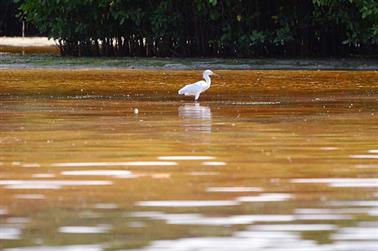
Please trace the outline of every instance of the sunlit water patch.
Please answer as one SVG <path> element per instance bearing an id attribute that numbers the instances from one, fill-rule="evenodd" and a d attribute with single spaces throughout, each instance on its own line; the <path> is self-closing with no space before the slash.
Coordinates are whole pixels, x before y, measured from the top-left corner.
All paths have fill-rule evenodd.
<path id="1" fill-rule="evenodd" d="M 184 238 L 176 240 L 169 240 L 155 241 L 147 247 L 139 250 L 148 251 L 162 250 L 183 251 L 189 251 L 193 250 L 204 251 L 218 250 L 223 251 L 233 250 L 244 251 L 248 251 L 252 250 L 257 251 L 271 250 L 278 251 L 288 250 L 295 251 L 342 251 L 346 250 L 351 251 L 358 251 L 362 250 L 369 251 L 376 251 L 376 242 L 372 241 L 361 241 L 357 242 L 343 241 L 339 241 L 329 244 L 319 244 L 315 241 L 302 239 L 299 233 L 292 231 L 287 232 L 285 231 L 259 231 L 249 230 L 237 232 L 232 237 L 200 237 Z M 331 229 L 332 227 L 323 225 L 322 227 L 315 227 L 321 229 Z"/>
<path id="2" fill-rule="evenodd" d="M 378 187 L 378 178 L 305 178 L 303 179 L 292 179 L 291 182 L 296 183 L 326 183 L 330 185 L 328 186 L 335 187 L 368 187 L 366 188 L 374 187 Z"/>
<path id="3" fill-rule="evenodd" d="M 12 248 L 8 248 L 4 250 L 6 251 L 103 251 L 104 249 L 102 245 L 70 245 L 66 246 L 42 246 L 30 247 Z"/>
<path id="4" fill-rule="evenodd" d="M 211 176 L 218 175 L 221 173 L 217 172 L 213 172 L 201 171 L 197 171 L 193 172 L 190 172 L 189 175 L 194 176 Z"/>
<path id="5" fill-rule="evenodd" d="M 355 168 L 378 168 L 378 164 L 359 164 L 355 166 L 357 167 Z"/>
<path id="6" fill-rule="evenodd" d="M 208 161 L 206 162 L 202 162 L 202 165 L 211 166 L 223 166 L 227 164 L 225 162 L 217 161 Z"/>
<path id="7" fill-rule="evenodd" d="M 364 222 L 360 222 L 359 226 L 351 227 L 347 227 L 339 229 L 336 233 L 332 234 L 331 238 L 334 240 L 341 240 L 345 241 L 352 240 L 376 240 L 378 243 L 378 223 L 376 222 L 374 223 L 368 222 L 368 224 L 364 224 Z M 378 248 L 378 244 L 377 242 L 377 246 Z"/>
<path id="8" fill-rule="evenodd" d="M 314 215 L 321 217 L 325 217 L 326 218 L 330 216 L 341 216 L 341 217 L 345 216 L 350 217 L 347 215 L 352 214 L 365 214 L 369 213 L 372 208 L 370 207 L 365 207 L 367 208 L 362 207 L 358 207 L 354 208 L 349 207 L 347 208 L 300 208 L 295 210 L 295 213 L 300 217 L 305 217 L 309 216 L 311 217 Z"/>
<path id="9" fill-rule="evenodd" d="M 242 202 L 274 202 L 285 201 L 289 200 L 293 198 L 293 195 L 285 193 L 264 193 L 259 195 L 253 196 L 242 196 L 237 198 L 237 201 Z"/>
<path id="10" fill-rule="evenodd" d="M 239 202 L 230 200 L 220 200 L 204 201 L 206 200 L 200 201 L 193 201 L 177 200 L 175 201 L 143 201 L 137 202 L 136 206 L 149 207 L 215 207 L 232 206 L 239 205 Z"/>
<path id="11" fill-rule="evenodd" d="M 63 226 L 58 229 L 58 230 L 60 233 L 79 234 L 93 234 L 106 233 L 110 231 L 111 230 L 111 226 L 107 225 L 99 225 L 95 226 Z"/>
<path id="12" fill-rule="evenodd" d="M 35 178 L 51 178 L 55 177 L 55 174 L 49 173 L 40 173 L 36 174 L 33 174 L 32 177 Z"/>
<path id="13" fill-rule="evenodd" d="M 73 176 L 110 176 L 116 178 L 132 178 L 137 177 L 131 171 L 125 170 L 74 170 L 72 171 L 65 171 L 61 172 L 62 175 Z"/>
<path id="14" fill-rule="evenodd" d="M 98 203 L 94 205 L 94 208 L 99 209 L 117 209 L 118 207 L 118 205 L 114 203 Z"/>
<path id="15" fill-rule="evenodd" d="M 231 102 L 232 105 L 278 105 L 282 102 L 276 101 L 258 101 L 254 102 Z"/>
<path id="16" fill-rule="evenodd" d="M 198 214 L 171 214 L 156 212 L 150 212 L 136 212 L 131 214 L 130 216 L 135 217 L 142 217 L 149 218 L 155 220 L 165 220 L 168 224 L 185 225 L 210 225 L 219 226 L 236 225 L 240 225 L 251 224 L 255 222 L 289 222 L 295 219 L 292 215 L 238 215 L 222 217 L 214 217 L 206 216 Z"/>
<path id="17" fill-rule="evenodd" d="M 209 156 L 161 156 L 157 158 L 161 160 L 210 160 L 215 159 L 215 157 Z"/>
<path id="18" fill-rule="evenodd" d="M 30 222 L 31 221 L 30 218 L 22 217 L 9 217 L 11 218 L 7 218 L 7 223 L 14 224 L 25 224 Z"/>
<path id="19" fill-rule="evenodd" d="M 15 240 L 20 239 L 22 233 L 22 229 L 19 227 L 15 227 L 11 225 L 6 225 L 0 224 L 0 240 Z"/>
<path id="20" fill-rule="evenodd" d="M 270 225 L 266 224 L 268 225 L 256 225 L 252 227 L 252 229 L 260 231 L 300 231 L 298 232 L 307 231 L 332 231 L 337 229 L 338 228 L 334 225 L 330 224 L 278 224 Z"/>
<path id="21" fill-rule="evenodd" d="M 41 194 L 16 194 L 15 197 L 17 199 L 23 199 L 34 200 L 38 200 L 45 199 L 45 195 Z M 58 187 L 54 186 L 53 185 L 54 189 Z"/>
<path id="22" fill-rule="evenodd" d="M 93 167 L 114 166 L 173 166 L 178 164 L 176 162 L 148 161 L 136 161 L 134 162 L 77 162 L 59 163 L 55 163 L 51 164 L 51 166 L 58 167 Z"/>
<path id="23" fill-rule="evenodd" d="M 351 158 L 360 159 L 378 159 L 378 155 L 366 154 L 360 154 L 358 155 L 350 155 Z"/>
<path id="24" fill-rule="evenodd" d="M 263 191 L 263 189 L 259 187 L 209 187 L 205 190 L 208 192 L 218 192 L 235 193 L 252 192 L 259 192 Z"/>
<path id="25" fill-rule="evenodd" d="M 34 168 L 42 166 L 41 165 L 37 163 L 24 163 L 20 165 L 23 167 L 27 167 Z"/>
<path id="26" fill-rule="evenodd" d="M 328 201 L 327 204 L 333 206 L 348 206 L 365 207 L 378 207 L 378 201 L 376 200 L 362 200 L 350 201 L 346 200 L 344 201 Z"/>
<path id="27" fill-rule="evenodd" d="M 0 186 L 4 186 L 4 188 L 11 189 L 59 189 L 65 186 L 95 186 L 110 185 L 114 183 L 110 181 L 100 180 L 0 180 Z"/>
<path id="28" fill-rule="evenodd" d="M 0 207 L 0 215 L 6 215 L 7 213 L 7 209 L 5 208 Z"/>

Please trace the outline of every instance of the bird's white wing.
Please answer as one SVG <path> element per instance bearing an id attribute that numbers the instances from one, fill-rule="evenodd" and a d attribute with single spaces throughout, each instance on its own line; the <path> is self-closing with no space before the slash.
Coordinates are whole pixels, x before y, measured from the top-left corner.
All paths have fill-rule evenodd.
<path id="1" fill-rule="evenodd" d="M 178 91 L 178 94 L 191 95 L 195 95 L 200 92 L 201 92 L 203 85 L 204 81 L 203 80 L 195 83 L 186 85 Z"/>

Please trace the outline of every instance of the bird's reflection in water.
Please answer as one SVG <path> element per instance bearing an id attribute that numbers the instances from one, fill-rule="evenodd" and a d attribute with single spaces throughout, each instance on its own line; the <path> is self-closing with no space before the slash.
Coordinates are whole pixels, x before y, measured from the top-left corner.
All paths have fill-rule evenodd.
<path id="1" fill-rule="evenodd" d="M 178 109 L 178 113 L 180 118 L 182 118 L 184 127 L 186 132 L 210 133 L 211 133 L 212 129 L 212 122 L 211 124 L 212 116 L 210 107 L 206 106 L 202 106 L 198 103 L 190 103 L 182 105 Z"/>

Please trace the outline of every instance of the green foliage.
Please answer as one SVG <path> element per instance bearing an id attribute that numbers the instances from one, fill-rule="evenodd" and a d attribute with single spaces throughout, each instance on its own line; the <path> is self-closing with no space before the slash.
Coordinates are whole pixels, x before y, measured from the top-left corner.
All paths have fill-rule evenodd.
<path id="1" fill-rule="evenodd" d="M 44 33 L 51 37 L 59 40 L 62 55 L 147 56 L 228 56 L 248 57 L 255 56 L 307 56 L 344 55 L 348 53 L 376 53 L 378 40 L 378 2 L 374 0 L 308 0 L 298 1 L 230 0 L 197 0 L 189 1 L 167 0 L 80 0 L 28 0 L 20 6 L 22 12 L 30 23 L 34 24 Z"/>
<path id="2" fill-rule="evenodd" d="M 352 46 L 372 45 L 378 43 L 378 2 L 375 0 L 350 0 L 346 1 L 338 0 L 313 0 L 316 7 L 315 10 L 317 21 L 322 25 L 329 28 L 329 27 L 336 26 L 335 28 L 342 29 L 345 31 L 343 35 L 343 43 Z"/>

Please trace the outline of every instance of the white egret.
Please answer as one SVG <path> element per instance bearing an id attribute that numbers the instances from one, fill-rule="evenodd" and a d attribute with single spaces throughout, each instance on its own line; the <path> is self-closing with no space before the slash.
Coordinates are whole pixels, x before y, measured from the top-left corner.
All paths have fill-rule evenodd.
<path id="1" fill-rule="evenodd" d="M 194 96 L 197 101 L 200 95 L 200 94 L 210 88 L 211 82 L 210 76 L 213 75 L 217 75 L 210 70 L 206 70 L 203 72 L 203 76 L 204 80 L 199 81 L 192 84 L 189 84 L 185 86 L 178 91 L 178 94 L 188 96 Z"/>

